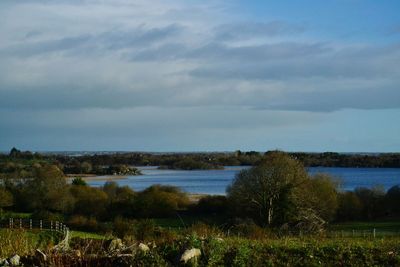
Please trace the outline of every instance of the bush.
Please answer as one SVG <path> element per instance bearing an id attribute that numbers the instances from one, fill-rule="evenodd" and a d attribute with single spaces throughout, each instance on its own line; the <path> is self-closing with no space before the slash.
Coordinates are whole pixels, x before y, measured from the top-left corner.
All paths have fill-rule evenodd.
<path id="1" fill-rule="evenodd" d="M 196 213 L 203 214 L 223 214 L 227 212 L 228 206 L 228 202 L 226 196 L 206 196 L 202 198 L 201 198 L 197 204 L 192 207 L 192 211 Z"/>
<path id="2" fill-rule="evenodd" d="M 75 199 L 76 203 L 75 202 L 74 214 L 78 214 L 88 216 L 92 216 L 98 218 L 105 213 L 108 200 L 108 197 L 106 193 L 99 189 L 86 186 L 71 186 L 71 192 Z"/>
<path id="3" fill-rule="evenodd" d="M 187 195 L 178 188 L 171 186 L 154 185 L 139 193 L 136 199 L 135 204 L 135 216 L 139 218 L 150 218 L 169 217 L 176 214 L 176 211 L 184 208 L 188 206 L 189 202 Z"/>
<path id="4" fill-rule="evenodd" d="M 133 220 L 125 219 L 121 217 L 117 217 L 114 221 L 113 226 L 113 233 L 117 236 L 121 238 L 128 237 L 126 236 L 131 236 L 135 235 L 135 231 L 134 222 Z"/>
<path id="5" fill-rule="evenodd" d="M 268 237 L 268 233 L 266 229 L 259 226 L 254 223 L 254 222 L 250 220 L 246 220 L 237 223 L 232 226 L 229 231 L 230 231 L 230 235 L 238 236 L 251 239 L 264 239 Z"/>
<path id="6" fill-rule="evenodd" d="M 160 231 L 159 230 L 157 226 L 156 228 L 155 222 L 152 220 L 147 219 L 143 220 L 139 220 L 135 225 L 135 235 L 138 240 L 143 240 L 141 241 L 153 239 L 159 236 Z"/>
<path id="7" fill-rule="evenodd" d="M 72 184 L 72 185 L 87 186 L 87 184 L 85 180 L 81 177 L 77 177 L 73 179 Z"/>
<path id="8" fill-rule="evenodd" d="M 78 215 L 73 215 L 68 221 L 68 225 L 72 228 L 78 230 L 93 232 L 100 230 L 99 224 L 96 219 L 92 217 L 88 218 L 84 216 Z"/>
<path id="9" fill-rule="evenodd" d="M 222 231 L 218 228 L 201 222 L 198 222 L 194 224 L 189 228 L 188 227 L 187 232 L 190 234 L 195 234 L 200 237 L 204 238 L 215 237 L 221 237 L 224 235 Z"/>
<path id="10" fill-rule="evenodd" d="M 64 216 L 61 214 L 57 213 L 53 213 L 49 211 L 45 210 L 41 210 L 33 213 L 31 217 L 35 220 L 52 221 L 56 221 L 63 222 L 64 220 Z"/>

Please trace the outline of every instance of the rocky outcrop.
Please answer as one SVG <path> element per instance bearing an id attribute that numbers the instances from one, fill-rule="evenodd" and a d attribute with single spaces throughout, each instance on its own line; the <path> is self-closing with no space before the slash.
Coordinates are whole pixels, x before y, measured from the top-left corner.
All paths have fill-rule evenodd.
<path id="1" fill-rule="evenodd" d="M 186 263 L 191 260 L 197 260 L 197 259 L 201 254 L 201 253 L 200 249 L 194 248 L 193 248 L 185 251 L 182 255 L 180 259 L 181 262 Z"/>

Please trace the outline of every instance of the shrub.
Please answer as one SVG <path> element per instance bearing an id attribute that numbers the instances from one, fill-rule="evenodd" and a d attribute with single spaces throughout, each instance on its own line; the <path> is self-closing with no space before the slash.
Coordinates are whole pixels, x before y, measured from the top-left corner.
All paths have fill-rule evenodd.
<path id="1" fill-rule="evenodd" d="M 171 216 L 175 214 L 177 210 L 185 208 L 189 202 L 187 195 L 178 188 L 171 186 L 154 185 L 139 193 L 136 199 L 135 204 L 135 216 L 141 218 L 148 218 L 167 217 Z"/>
<path id="2" fill-rule="evenodd" d="M 72 185 L 86 186 L 87 184 L 85 180 L 84 181 L 82 177 L 75 177 L 72 182 Z"/>
<path id="3" fill-rule="evenodd" d="M 105 213 L 108 197 L 106 193 L 99 189 L 91 187 L 85 186 L 71 186 L 71 192 L 74 197 L 76 202 L 75 204 L 74 213 L 82 215 L 91 216 L 98 218 Z"/>
<path id="4" fill-rule="evenodd" d="M 98 231 L 100 228 L 98 223 L 96 219 L 92 217 L 88 218 L 84 216 L 78 215 L 74 215 L 68 220 L 68 224 L 71 228 L 79 230 L 87 231 L 91 232 Z"/>
<path id="5" fill-rule="evenodd" d="M 195 213 L 206 214 L 222 214 L 227 212 L 228 206 L 228 202 L 226 196 L 204 196 L 206 197 L 201 198 L 197 204 L 192 209 Z"/>
<path id="6" fill-rule="evenodd" d="M 113 225 L 113 231 L 115 235 L 121 238 L 134 235 L 135 233 L 134 221 L 133 220 L 125 219 L 121 217 L 118 217 L 114 220 Z"/>
<path id="7" fill-rule="evenodd" d="M 64 221 L 64 216 L 61 214 L 57 213 L 53 213 L 49 211 L 45 210 L 41 210 L 34 212 L 31 217 L 35 220 L 52 221 L 57 221 L 61 222 Z"/>
<path id="8" fill-rule="evenodd" d="M 251 239 L 263 239 L 267 238 L 268 234 L 267 230 L 266 229 L 259 226 L 252 221 L 250 220 L 246 220 L 248 221 L 243 221 L 236 224 L 231 227 L 229 231 L 231 235 L 234 235 Z"/>
<path id="9" fill-rule="evenodd" d="M 218 228 L 201 222 L 198 222 L 194 224 L 189 228 L 188 227 L 187 232 L 191 234 L 195 234 L 200 237 L 204 238 L 213 237 L 219 237 L 223 236 L 223 232 Z"/>

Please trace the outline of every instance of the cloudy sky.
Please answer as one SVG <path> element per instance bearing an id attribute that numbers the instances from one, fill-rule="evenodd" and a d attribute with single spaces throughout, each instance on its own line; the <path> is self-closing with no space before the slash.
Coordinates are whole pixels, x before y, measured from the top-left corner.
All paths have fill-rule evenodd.
<path id="1" fill-rule="evenodd" d="M 113 150 L 178 151 L 265 150 L 278 149 L 293 151 L 335 151 L 392 152 L 400 150 L 400 2 L 396 0 L 340 0 L 264 1 L 114 0 L 22 0 L 18 1 L 2 0 L 0 4 L 0 150 L 8 150 L 14 146 L 26 150 Z"/>

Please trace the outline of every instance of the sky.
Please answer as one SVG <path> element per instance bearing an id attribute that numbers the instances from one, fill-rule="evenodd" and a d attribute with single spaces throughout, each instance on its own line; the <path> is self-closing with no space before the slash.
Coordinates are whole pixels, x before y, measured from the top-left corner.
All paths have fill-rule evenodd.
<path id="1" fill-rule="evenodd" d="M 289 151 L 400 152 L 400 0 L 306 0 L 290 1 L 154 0 L 22 0 L 18 1 L 2 0 L 0 4 L 0 150 L 7 151 L 14 147 L 24 150 L 42 151 L 79 150 L 104 151 L 218 151 L 249 150 L 265 151 L 275 149 Z"/>

